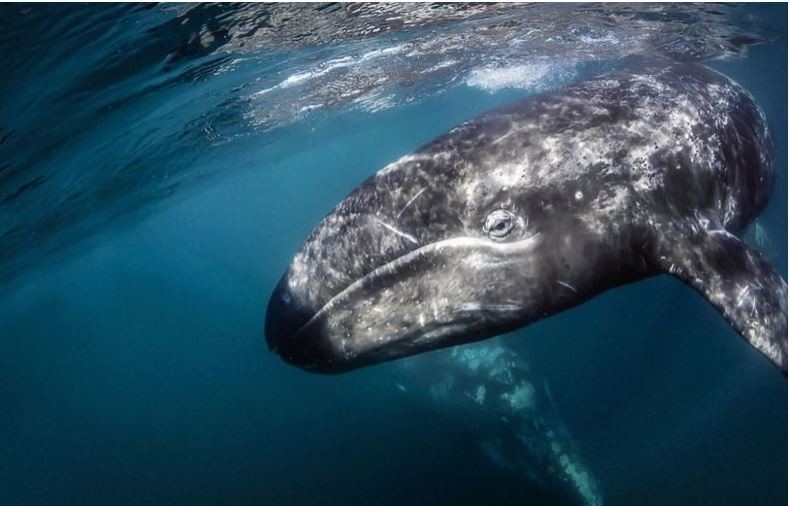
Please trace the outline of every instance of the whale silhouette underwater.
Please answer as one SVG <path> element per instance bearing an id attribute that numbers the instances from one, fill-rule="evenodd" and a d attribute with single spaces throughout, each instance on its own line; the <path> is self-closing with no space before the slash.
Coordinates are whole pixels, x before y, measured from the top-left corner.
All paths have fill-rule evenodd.
<path id="1" fill-rule="evenodd" d="M 470 119 L 416 151 L 388 165 L 357 187 L 316 227 L 293 259 L 268 302 L 265 329 L 268 346 L 286 361 L 312 372 L 335 373 L 445 347 L 476 341 L 510 331 L 579 304 L 608 289 L 663 273 L 675 276 L 704 296 L 743 338 L 787 375 L 787 284 L 765 258 L 736 237 L 766 206 L 773 184 L 772 142 L 763 113 L 745 88 L 700 63 L 636 57 L 617 70 L 568 87 L 540 94 Z"/>
<path id="2" fill-rule="evenodd" d="M 491 339 L 452 348 L 443 352 L 421 354 L 398 362 L 396 390 L 412 402 L 427 401 L 435 411 L 473 429 L 481 455 L 504 473 L 520 478 L 527 487 L 549 495 L 533 502 L 540 504 L 573 504 L 587 506 L 601 506 L 604 502 L 603 489 L 560 412 L 547 381 L 540 378 L 532 366 L 527 353 L 520 349 L 516 351 L 505 340 Z"/>

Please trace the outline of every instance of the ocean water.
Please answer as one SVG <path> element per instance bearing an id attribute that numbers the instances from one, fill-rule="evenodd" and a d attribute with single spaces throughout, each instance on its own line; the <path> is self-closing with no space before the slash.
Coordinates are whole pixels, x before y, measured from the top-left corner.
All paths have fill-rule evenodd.
<path id="1" fill-rule="evenodd" d="M 486 109 L 604 72 L 632 53 L 703 61 L 747 87 L 765 111 L 776 145 L 777 178 L 770 204 L 744 235 L 787 277 L 787 13 L 785 5 L 319 5 L 4 5 L 0 11 L 0 244 L 0 488 L 3 504 L 270 504 L 274 505 L 421 504 L 784 504 L 787 500 L 787 381 L 745 343 L 701 296 L 665 275 L 610 291 L 570 310 L 498 339 L 332 376 L 312 375 L 288 366 L 266 349 L 263 337 L 264 309 L 271 291 L 308 232 L 342 197 L 374 171 Z M 502 411 L 486 408 L 479 399 L 495 394 L 508 401 Z"/>

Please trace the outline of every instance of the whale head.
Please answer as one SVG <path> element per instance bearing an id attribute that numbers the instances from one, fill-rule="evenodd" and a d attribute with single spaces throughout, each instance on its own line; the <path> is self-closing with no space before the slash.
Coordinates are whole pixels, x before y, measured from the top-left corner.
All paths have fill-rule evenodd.
<path id="1" fill-rule="evenodd" d="M 294 365 L 316 372 L 336 372 L 501 334 L 581 302 L 592 288 L 599 289 L 601 256 L 595 243 L 612 239 L 588 224 L 589 201 L 583 182 L 529 181 L 529 168 L 518 164 L 519 156 L 497 140 L 512 134 L 514 124 L 503 114 L 462 125 L 424 148 L 389 165 L 356 188 L 314 230 L 294 258 L 270 299 L 266 320 L 266 336 L 269 348 Z"/>

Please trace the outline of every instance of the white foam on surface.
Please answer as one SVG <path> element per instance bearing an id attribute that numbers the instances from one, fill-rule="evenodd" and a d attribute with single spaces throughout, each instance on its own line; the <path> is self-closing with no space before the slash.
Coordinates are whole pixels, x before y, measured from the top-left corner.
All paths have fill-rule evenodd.
<path id="1" fill-rule="evenodd" d="M 536 63 L 495 66 L 486 66 L 474 69 L 470 72 L 466 82 L 467 86 L 475 87 L 490 92 L 495 92 L 506 88 L 527 89 L 542 89 L 550 86 L 553 81 L 566 79 L 575 72 L 562 65 L 551 63 L 541 63 Z"/>

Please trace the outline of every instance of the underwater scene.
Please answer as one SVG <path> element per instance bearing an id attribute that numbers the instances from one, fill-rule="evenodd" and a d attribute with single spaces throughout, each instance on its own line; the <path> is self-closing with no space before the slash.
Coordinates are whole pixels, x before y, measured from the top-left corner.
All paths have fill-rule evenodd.
<path id="1" fill-rule="evenodd" d="M 777 505 L 787 503 L 786 279 L 787 275 L 787 8 L 785 4 L 507 3 L 178 4 L 9 4 L 0 5 L 0 395 L 0 487 L 3 505 L 445 505 Z"/>

